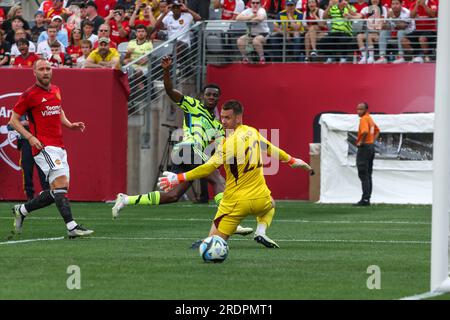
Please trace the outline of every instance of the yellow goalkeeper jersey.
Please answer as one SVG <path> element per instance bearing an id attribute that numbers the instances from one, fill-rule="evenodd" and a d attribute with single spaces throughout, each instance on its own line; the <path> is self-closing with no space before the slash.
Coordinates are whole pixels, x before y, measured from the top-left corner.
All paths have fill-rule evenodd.
<path id="1" fill-rule="evenodd" d="M 273 145 L 258 132 L 255 128 L 241 124 L 233 133 L 226 138 L 222 145 L 217 147 L 216 153 L 211 158 L 208 162 L 186 173 L 186 180 L 194 180 L 208 175 L 223 164 L 226 172 L 226 184 L 224 194 L 222 201 L 229 202 L 262 198 L 270 195 L 271 193 L 265 182 L 261 154 L 262 150 L 266 151 L 268 155 L 273 156 L 285 162 L 289 161 L 290 157 L 287 153 Z"/>

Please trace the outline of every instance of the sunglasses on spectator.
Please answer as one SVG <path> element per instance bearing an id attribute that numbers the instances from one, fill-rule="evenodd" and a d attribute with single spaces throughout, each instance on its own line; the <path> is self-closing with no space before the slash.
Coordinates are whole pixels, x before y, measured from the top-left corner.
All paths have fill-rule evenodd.
<path id="1" fill-rule="evenodd" d="M 260 2 L 252 2 L 252 4 L 260 4 Z"/>
<path id="2" fill-rule="evenodd" d="M 108 30 L 106 29 L 100 29 L 99 32 L 108 32 Z"/>

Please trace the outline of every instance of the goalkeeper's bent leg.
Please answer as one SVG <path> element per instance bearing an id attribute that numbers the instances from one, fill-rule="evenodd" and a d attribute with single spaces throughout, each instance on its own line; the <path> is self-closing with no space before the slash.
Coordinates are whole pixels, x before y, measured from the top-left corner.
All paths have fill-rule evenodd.
<path id="1" fill-rule="evenodd" d="M 273 208 L 269 210 L 265 215 L 256 217 L 257 219 L 257 227 L 256 234 L 261 234 L 265 235 L 266 230 L 271 224 L 273 217 L 275 213 L 275 208 Z"/>

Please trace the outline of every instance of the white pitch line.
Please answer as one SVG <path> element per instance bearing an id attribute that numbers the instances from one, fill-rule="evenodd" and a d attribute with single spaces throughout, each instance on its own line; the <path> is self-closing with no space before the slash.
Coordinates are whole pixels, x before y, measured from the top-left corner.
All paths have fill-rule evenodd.
<path id="1" fill-rule="evenodd" d="M 420 300 L 427 299 L 439 296 L 444 294 L 447 292 L 427 292 L 425 293 L 407 297 L 405 297 L 398 300 Z"/>
<path id="2" fill-rule="evenodd" d="M 282 223 L 300 223 L 323 224 L 392 224 L 397 225 L 401 224 L 410 225 L 431 225 L 431 222 L 397 221 L 378 221 L 374 220 L 362 221 L 338 220 L 312 220 L 290 219 L 277 219 L 274 221 Z M 211 222 L 213 219 L 199 218 L 130 218 L 126 217 L 118 220 L 129 221 L 192 221 Z M 60 220 L 60 217 L 53 217 L 33 216 L 28 219 L 39 220 Z M 87 217 L 83 217 L 84 220 L 99 221 L 110 221 L 113 219 L 111 218 Z M 7 220 L 13 219 L 10 217 L 0 217 L 0 219 Z"/>
<path id="3" fill-rule="evenodd" d="M 405 240 L 371 240 L 363 239 L 359 240 L 345 239 L 276 239 L 277 241 L 282 242 L 292 242 L 315 243 L 355 243 L 378 244 L 430 244 L 431 242 L 427 241 Z M 90 237 L 86 237 L 86 239 L 109 240 L 121 240 L 144 241 L 158 241 L 177 240 L 188 241 L 197 240 L 193 236 L 192 238 L 178 237 L 99 237 L 94 236 Z M 28 239 L 12 241 L 0 242 L 0 245 L 18 244 L 31 242 L 48 241 L 63 240 L 65 237 L 54 237 L 52 238 L 44 238 Z M 248 241 L 249 239 L 236 238 L 232 238 L 231 241 Z"/>
<path id="4" fill-rule="evenodd" d="M 429 244 L 432 242 L 426 241 L 404 240 L 360 240 L 338 239 L 275 239 L 276 241 L 283 242 L 309 242 L 316 243 L 320 242 L 327 243 L 368 243 L 391 244 Z M 144 240 L 194 240 L 194 238 L 188 238 L 174 237 L 176 238 L 168 237 L 99 237 L 93 236 L 92 239 L 111 240 L 133 240 L 137 241 Z M 246 241 L 250 239 L 238 238 L 231 238 L 232 241 Z"/>
<path id="5" fill-rule="evenodd" d="M 51 238 L 43 238 L 29 239 L 10 241 L 0 242 L 0 245 L 4 245 L 17 244 L 33 242 L 46 241 L 53 241 L 62 240 L 65 238 L 63 237 L 55 237 Z"/>

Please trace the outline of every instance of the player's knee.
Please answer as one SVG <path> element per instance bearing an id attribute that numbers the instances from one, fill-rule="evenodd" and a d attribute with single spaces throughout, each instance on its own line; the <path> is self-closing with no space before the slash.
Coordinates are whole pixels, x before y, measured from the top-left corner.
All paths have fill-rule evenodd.
<path id="1" fill-rule="evenodd" d="M 51 185 L 52 189 L 66 188 L 67 189 L 69 185 L 68 179 L 67 176 L 63 176 L 65 175 L 57 177 L 51 182 Z"/>

